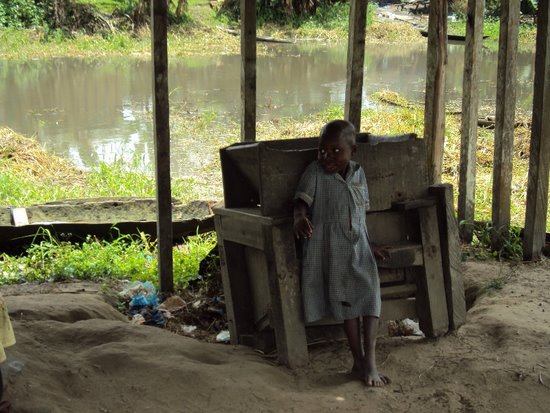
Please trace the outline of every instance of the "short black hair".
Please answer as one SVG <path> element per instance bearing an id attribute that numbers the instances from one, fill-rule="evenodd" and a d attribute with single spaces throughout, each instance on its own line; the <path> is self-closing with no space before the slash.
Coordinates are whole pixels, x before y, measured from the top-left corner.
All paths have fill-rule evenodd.
<path id="1" fill-rule="evenodd" d="M 356 144 L 356 131 L 354 126 L 350 121 L 340 119 L 331 121 L 324 125 L 320 133 L 320 140 L 329 138 L 342 137 L 346 139 L 347 143 L 351 146 Z"/>

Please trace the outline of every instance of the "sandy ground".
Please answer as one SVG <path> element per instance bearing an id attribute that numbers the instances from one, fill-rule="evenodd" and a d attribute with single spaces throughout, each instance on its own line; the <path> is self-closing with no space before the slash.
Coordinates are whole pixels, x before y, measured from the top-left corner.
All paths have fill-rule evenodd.
<path id="1" fill-rule="evenodd" d="M 345 373 L 351 362 L 345 342 L 319 344 L 310 348 L 310 366 L 296 371 L 290 371 L 246 347 L 206 343 L 153 327 L 132 325 L 119 313 L 103 300 L 98 288 L 92 284 L 3 287 L 18 342 L 9 351 L 9 361 L 24 363 L 22 370 L 3 367 L 8 382 L 5 397 L 11 401 L 14 412 L 255 412 L 391 411 L 398 412 L 547 412 L 550 405 L 550 261 L 535 264 L 512 266 L 480 261 L 464 263 L 465 282 L 471 292 L 499 277 L 508 279 L 504 288 L 480 296 L 468 312 L 467 323 L 454 333 L 438 339 L 402 337 L 380 337 L 378 360 L 381 369 L 393 379 L 392 385 L 377 389 L 368 388 Z"/>

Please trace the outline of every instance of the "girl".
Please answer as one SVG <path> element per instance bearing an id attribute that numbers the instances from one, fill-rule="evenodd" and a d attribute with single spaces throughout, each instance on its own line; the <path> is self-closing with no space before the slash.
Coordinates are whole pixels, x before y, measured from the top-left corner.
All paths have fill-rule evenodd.
<path id="1" fill-rule="evenodd" d="M 383 258 L 384 250 L 374 247 L 371 251 L 365 220 L 369 202 L 367 185 L 363 168 L 350 159 L 356 150 L 354 126 L 348 121 L 337 120 L 327 123 L 322 129 L 320 135 L 318 159 L 308 166 L 301 177 L 295 196 L 294 217 L 294 231 L 297 238 L 304 239 L 302 278 L 302 287 L 305 321 L 310 323 L 329 315 L 339 321 L 344 320 L 344 327 L 353 358 L 352 373 L 362 378 L 367 386 L 380 386 L 389 383 L 389 379 L 378 372 L 375 359 L 376 336 L 381 304 L 378 271 L 373 253 Z M 361 346 L 361 317 L 363 321 L 364 341 Z"/>

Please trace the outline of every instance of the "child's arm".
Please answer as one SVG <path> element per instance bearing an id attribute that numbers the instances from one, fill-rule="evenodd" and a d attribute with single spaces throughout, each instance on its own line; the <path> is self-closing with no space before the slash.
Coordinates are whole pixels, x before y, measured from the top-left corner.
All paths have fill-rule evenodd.
<path id="1" fill-rule="evenodd" d="M 307 204 L 303 200 L 297 199 L 294 205 L 294 233 L 297 238 L 310 238 L 312 234 L 313 230 L 313 226 L 311 222 L 307 216 L 308 208 Z"/>

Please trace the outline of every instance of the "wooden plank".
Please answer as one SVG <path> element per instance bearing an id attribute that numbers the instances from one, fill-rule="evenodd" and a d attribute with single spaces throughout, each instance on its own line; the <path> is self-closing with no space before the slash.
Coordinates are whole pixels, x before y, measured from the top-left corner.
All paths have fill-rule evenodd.
<path id="1" fill-rule="evenodd" d="M 380 269 L 387 268 L 401 268 L 415 266 L 423 266 L 423 249 L 421 244 L 410 244 L 408 245 L 393 245 L 385 246 L 388 256 L 383 260 L 378 259 L 377 264 Z"/>
<path id="2" fill-rule="evenodd" d="M 256 141 L 256 34 L 256 0 L 240 0 L 241 24 L 241 104 L 242 108 L 241 123 L 241 140 L 247 142 Z"/>
<path id="3" fill-rule="evenodd" d="M 462 240 L 468 243 L 472 241 L 474 219 L 477 135 L 479 96 L 479 76 L 481 61 L 481 54 L 483 38 L 483 22 L 485 6 L 485 0 L 468 0 L 466 24 L 466 39 L 464 57 L 463 90 L 462 99 L 461 140 L 458 206 L 458 220 L 462 223 L 460 227 Z"/>
<path id="4" fill-rule="evenodd" d="M 224 239 L 244 245 L 262 250 L 264 249 L 263 225 L 259 223 L 254 223 L 247 220 L 236 217 L 232 217 L 220 216 L 221 227 L 223 232 L 222 234 Z"/>
<path id="5" fill-rule="evenodd" d="M 449 322 L 447 307 L 441 255 L 437 211 L 436 206 L 431 207 L 419 209 L 418 212 L 423 248 L 424 262 L 424 274 L 418 278 L 417 304 L 417 309 L 421 330 L 428 336 L 436 337 L 448 332 Z"/>
<path id="6" fill-rule="evenodd" d="M 360 131 L 362 100 L 364 62 L 366 23 L 368 4 L 368 0 L 350 0 L 350 9 L 348 39 L 346 88 L 344 112 L 344 117 L 353 124 L 358 132 Z"/>
<path id="7" fill-rule="evenodd" d="M 223 238 L 223 226 L 219 216 L 215 216 L 215 221 L 218 243 L 222 281 L 224 292 L 224 298 L 231 344 L 241 344 L 241 336 L 249 336 L 253 334 L 254 330 L 252 301 L 250 294 L 250 290 L 244 256 L 244 247 L 235 243 L 228 241 Z"/>
<path id="8" fill-rule="evenodd" d="M 172 216 L 171 193 L 170 158 L 169 102 L 168 83 L 167 29 L 168 20 L 167 15 L 167 2 L 151 0 L 151 18 L 153 73 L 153 89 L 154 101 L 153 108 L 154 126 L 157 212 L 158 265 L 159 277 L 159 291 L 164 294 L 173 292 Z"/>
<path id="9" fill-rule="evenodd" d="M 422 198 L 418 199 L 409 200 L 405 201 L 395 202 L 392 205 L 393 208 L 399 211 L 405 211 L 420 208 L 436 205 L 436 200 L 432 198 Z"/>
<path id="10" fill-rule="evenodd" d="M 380 267 L 378 264 L 378 269 L 380 282 L 381 286 L 383 286 L 388 283 L 405 282 L 406 278 L 406 274 L 405 269 L 401 268 L 397 268 L 393 269 Z"/>
<path id="11" fill-rule="evenodd" d="M 453 190 L 451 184 L 442 184 L 429 187 L 430 193 L 437 194 L 439 201 L 437 209 L 444 280 L 447 305 L 449 320 L 449 329 L 454 330 L 466 322 L 466 308 L 464 286 L 461 268 L 461 247 L 459 237 L 458 224 L 454 214 L 453 197 Z"/>
<path id="12" fill-rule="evenodd" d="M 268 270 L 266 264 L 266 260 L 264 252 L 258 249 L 249 247 L 244 247 L 244 254 L 250 287 L 251 295 L 250 297 L 254 311 L 254 321 L 256 326 L 258 326 L 260 321 L 267 318 L 268 311 L 271 307 L 270 298 L 268 276 Z"/>
<path id="13" fill-rule="evenodd" d="M 541 250 L 545 244 L 545 233 L 548 205 L 548 180 L 550 160 L 550 119 L 548 115 L 550 111 L 550 40 L 549 29 L 550 11 L 549 2 L 545 0 L 538 3 L 537 31 L 534 89 L 530 154 L 525 225 L 523 244 L 523 255 L 526 260 L 537 260 L 541 258 Z"/>
<path id="14" fill-rule="evenodd" d="M 400 285 L 390 286 L 381 288 L 381 297 L 383 300 L 399 298 L 405 298 L 414 297 L 418 287 L 414 284 L 402 284 Z"/>
<path id="15" fill-rule="evenodd" d="M 431 0 L 428 29 L 427 70 L 425 100 L 424 137 L 428 143 L 427 159 L 429 179 L 429 183 L 437 183 L 441 180 L 444 139 L 445 107 L 445 70 L 447 62 L 447 19 L 448 9 L 447 0 Z"/>
<path id="16" fill-rule="evenodd" d="M 499 45 L 497 76 L 496 107 L 496 120 L 494 138 L 494 153 L 492 207 L 492 224 L 491 243 L 493 249 L 498 250 L 502 247 L 503 243 L 508 237 L 508 231 L 510 223 L 510 208 L 512 173 L 512 165 L 516 94 L 517 53 L 520 9 L 520 2 L 516 0 L 502 0 L 501 7 Z"/>
<path id="17" fill-rule="evenodd" d="M 302 301 L 300 285 L 300 270 L 296 255 L 295 242 L 291 223 L 279 226 L 264 226 L 266 263 L 269 270 L 269 278 L 271 297 L 272 323 L 275 333 L 278 356 L 280 362 L 294 368 L 306 365 L 309 361 L 305 325 L 303 319 Z"/>

